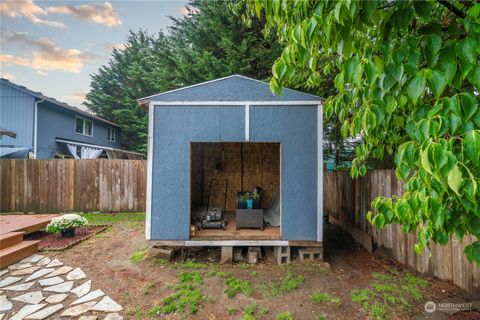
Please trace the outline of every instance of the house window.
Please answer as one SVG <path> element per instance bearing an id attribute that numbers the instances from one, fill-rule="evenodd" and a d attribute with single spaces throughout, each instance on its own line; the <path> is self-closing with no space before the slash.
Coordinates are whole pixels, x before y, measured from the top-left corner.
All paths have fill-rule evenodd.
<path id="1" fill-rule="evenodd" d="M 115 141 L 115 129 L 111 127 L 108 127 L 107 130 L 107 140 L 113 142 Z"/>
<path id="2" fill-rule="evenodd" d="M 76 128 L 75 126 L 76 133 L 89 136 L 93 136 L 93 125 L 92 121 L 80 117 L 76 117 Z"/>

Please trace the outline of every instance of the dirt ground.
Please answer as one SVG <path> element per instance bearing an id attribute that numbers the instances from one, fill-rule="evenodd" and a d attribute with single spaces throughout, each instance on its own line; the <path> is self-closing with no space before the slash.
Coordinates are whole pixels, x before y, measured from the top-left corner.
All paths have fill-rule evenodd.
<path id="1" fill-rule="evenodd" d="M 352 301 L 351 292 L 355 289 L 371 288 L 375 274 L 412 274 L 417 279 L 428 281 L 428 285 L 422 292 L 422 297 L 416 301 L 410 301 L 410 307 L 392 310 L 388 309 L 384 319 L 410 319 L 423 312 L 426 301 L 443 301 L 447 299 L 469 302 L 470 298 L 468 294 L 450 283 L 433 278 L 420 275 L 384 256 L 369 253 L 356 244 L 342 231 L 330 225 L 326 226 L 324 247 L 325 263 L 307 264 L 293 263 L 287 266 L 278 266 L 264 261 L 256 265 L 239 264 L 229 265 L 219 265 L 219 250 L 195 251 L 190 257 L 196 260 L 211 261 L 207 268 L 191 270 L 175 268 L 177 265 L 158 263 L 149 258 L 135 262 L 130 257 L 148 247 L 142 223 L 125 221 L 116 223 L 110 228 L 65 251 L 45 253 L 51 257 L 57 257 L 69 265 L 81 267 L 91 278 L 95 287 L 100 288 L 124 307 L 124 315 L 126 319 L 147 319 L 152 317 L 149 312 L 155 306 L 161 306 L 164 298 L 174 293 L 173 285 L 178 284 L 178 275 L 182 272 L 199 272 L 203 277 L 203 282 L 199 287 L 201 292 L 206 298 L 200 304 L 197 312 L 193 315 L 187 311 L 181 314 L 159 315 L 152 318 L 170 319 L 275 319 L 280 312 L 290 311 L 295 319 L 359 319 L 374 318 L 368 310 L 364 310 L 361 305 Z M 230 299 L 224 292 L 226 277 L 212 275 L 212 270 L 240 279 L 249 280 L 253 289 L 251 296 L 246 296 L 241 293 Z M 304 277 L 304 282 L 296 289 L 276 296 L 268 293 L 268 285 L 282 281 L 290 274 Z M 316 290 L 341 299 L 339 303 L 313 303 L 309 297 Z M 480 319 L 480 313 L 472 311 L 454 314 L 448 319 Z M 256 303 L 257 309 L 253 318 L 243 318 L 246 307 Z"/>

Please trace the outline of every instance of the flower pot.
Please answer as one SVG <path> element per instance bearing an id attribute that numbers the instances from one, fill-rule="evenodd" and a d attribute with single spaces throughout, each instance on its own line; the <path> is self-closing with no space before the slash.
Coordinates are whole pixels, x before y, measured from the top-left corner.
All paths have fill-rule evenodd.
<path id="1" fill-rule="evenodd" d="M 65 229 L 61 231 L 62 237 L 63 238 L 70 238 L 75 236 L 75 228 L 67 228 L 69 229 Z"/>

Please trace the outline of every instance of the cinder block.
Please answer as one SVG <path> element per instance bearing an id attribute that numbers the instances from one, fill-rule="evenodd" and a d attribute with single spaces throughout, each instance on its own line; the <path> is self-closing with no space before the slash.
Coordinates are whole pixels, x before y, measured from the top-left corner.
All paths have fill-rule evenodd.
<path id="1" fill-rule="evenodd" d="M 306 248 L 301 248 L 298 250 L 299 254 L 299 257 L 300 261 L 311 260 L 311 261 L 318 260 L 323 260 L 323 247 L 308 247 Z"/>
<path id="2" fill-rule="evenodd" d="M 261 258 L 261 251 L 260 247 L 249 247 L 248 250 L 248 260 L 250 264 L 257 264 L 259 259 Z"/>
<path id="3" fill-rule="evenodd" d="M 233 260 L 233 247 L 231 246 L 222 246 L 221 249 L 221 263 L 224 264 L 231 264 Z"/>
<path id="4" fill-rule="evenodd" d="M 151 246 L 150 248 L 149 246 L 148 255 L 150 257 L 154 257 L 166 259 L 166 260 L 171 261 L 173 257 L 174 253 L 174 250 L 171 248 L 159 247 Z"/>
<path id="5" fill-rule="evenodd" d="M 235 247 L 233 250 L 233 258 L 234 262 L 239 262 L 243 261 L 242 248 L 240 247 Z"/>
<path id="6" fill-rule="evenodd" d="M 291 253 L 290 246 L 286 246 L 284 247 L 280 246 L 276 246 L 275 248 L 274 246 L 274 254 L 277 264 L 282 264 L 284 263 L 289 264 L 290 262 Z"/>

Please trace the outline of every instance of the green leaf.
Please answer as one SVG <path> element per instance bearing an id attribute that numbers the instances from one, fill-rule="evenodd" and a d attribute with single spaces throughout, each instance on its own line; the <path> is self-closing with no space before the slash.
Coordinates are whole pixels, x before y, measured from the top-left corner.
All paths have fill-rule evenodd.
<path id="1" fill-rule="evenodd" d="M 471 64 L 475 64 L 477 56 L 476 51 L 475 42 L 473 38 L 474 37 L 467 37 L 460 41 L 459 41 L 456 47 L 457 56 L 461 59 L 466 61 Z"/>
<path id="2" fill-rule="evenodd" d="M 461 123 L 461 118 L 456 115 L 452 113 L 449 115 L 450 123 L 450 129 L 453 135 L 456 131 Z"/>
<path id="3" fill-rule="evenodd" d="M 445 79 L 443 75 L 440 71 L 436 70 L 432 71 L 432 76 L 429 82 L 430 87 L 435 97 L 438 98 L 441 96 L 447 84 Z"/>
<path id="4" fill-rule="evenodd" d="M 468 246 L 464 248 L 464 253 L 467 257 L 470 262 L 475 262 L 478 264 L 480 264 L 480 241 L 475 241 L 475 242 Z"/>
<path id="5" fill-rule="evenodd" d="M 428 156 L 428 147 L 424 150 L 420 151 L 420 155 L 421 165 L 429 174 L 432 174 L 432 171 L 430 162 Z"/>
<path id="6" fill-rule="evenodd" d="M 459 190 L 463 182 L 463 179 L 462 174 L 460 170 L 456 164 L 453 169 L 450 172 L 447 179 L 449 187 L 459 196 L 460 196 Z"/>
<path id="7" fill-rule="evenodd" d="M 416 103 L 420 97 L 424 94 L 424 92 L 426 85 L 426 78 L 424 74 L 422 73 L 418 73 L 410 82 L 407 88 L 407 93 L 408 95 L 412 100 L 415 105 Z"/>
<path id="8" fill-rule="evenodd" d="M 476 112 L 478 108 L 478 102 L 476 98 L 473 94 L 469 93 L 462 93 L 461 96 L 460 101 L 461 99 L 461 105 L 464 112 L 464 116 L 465 116 L 464 122 L 472 117 Z"/>
<path id="9" fill-rule="evenodd" d="M 368 61 L 365 65 L 365 72 L 367 77 L 368 85 L 370 86 L 374 83 L 377 78 L 377 69 L 376 64 L 371 61 Z"/>
<path id="10" fill-rule="evenodd" d="M 273 67 L 273 68 L 272 72 L 275 77 L 276 78 L 281 81 L 282 81 L 287 70 L 287 67 L 283 60 L 277 60 Z"/>
<path id="11" fill-rule="evenodd" d="M 446 99 L 448 107 L 449 107 L 450 111 L 454 113 L 457 117 L 462 117 L 462 115 L 460 107 L 460 102 L 457 95 L 456 95 Z"/>
<path id="12" fill-rule="evenodd" d="M 297 25 L 295 29 L 293 29 L 292 33 L 292 37 L 295 42 L 295 43 L 300 44 L 302 40 L 302 30 L 301 25 Z"/>
<path id="13" fill-rule="evenodd" d="M 471 131 L 466 135 L 464 140 L 463 143 L 463 147 L 465 152 L 467 156 L 473 163 L 478 164 L 480 160 L 480 133 L 477 131 Z"/>
<path id="14" fill-rule="evenodd" d="M 335 78 L 334 82 L 335 86 L 339 91 L 343 91 L 344 89 L 344 74 L 342 71 L 340 74 L 339 72 Z"/>
<path id="15" fill-rule="evenodd" d="M 467 77 L 470 82 L 471 83 L 475 86 L 478 91 L 480 91 L 480 65 L 476 65 L 470 72 Z"/>

